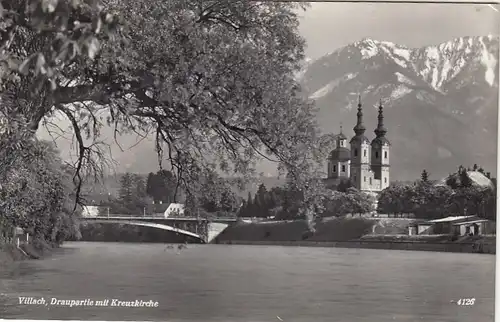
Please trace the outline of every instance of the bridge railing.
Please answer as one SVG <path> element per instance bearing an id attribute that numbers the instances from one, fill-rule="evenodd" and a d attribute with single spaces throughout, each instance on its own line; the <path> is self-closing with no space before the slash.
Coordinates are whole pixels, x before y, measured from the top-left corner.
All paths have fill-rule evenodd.
<path id="1" fill-rule="evenodd" d="M 180 221 L 185 220 L 194 221 L 192 220 L 211 221 L 235 221 L 238 219 L 235 217 L 209 217 L 209 218 L 190 216 L 175 216 L 177 217 L 170 216 L 165 218 L 163 214 L 157 214 L 142 216 L 144 215 L 139 215 L 117 214 L 102 214 L 104 215 L 99 215 L 91 217 L 83 217 L 86 218 L 97 218 L 104 219 L 102 218 L 115 219 L 128 219 L 126 218 L 134 219 L 138 219 L 142 218 L 147 219 L 153 219 L 176 220 Z"/>

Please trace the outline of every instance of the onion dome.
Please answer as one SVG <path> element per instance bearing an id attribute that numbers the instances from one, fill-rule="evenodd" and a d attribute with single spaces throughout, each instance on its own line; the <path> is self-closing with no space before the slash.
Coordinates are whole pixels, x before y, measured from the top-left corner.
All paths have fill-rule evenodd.
<path id="1" fill-rule="evenodd" d="M 330 155 L 329 159 L 332 160 L 336 161 L 341 162 L 347 161 L 351 159 L 351 154 L 349 149 L 344 147 L 337 147 L 337 148 L 333 150 L 330 154 Z"/>

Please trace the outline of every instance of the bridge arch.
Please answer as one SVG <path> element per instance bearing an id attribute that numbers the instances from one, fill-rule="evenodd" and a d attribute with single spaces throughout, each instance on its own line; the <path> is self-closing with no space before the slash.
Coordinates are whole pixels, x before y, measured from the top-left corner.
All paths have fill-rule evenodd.
<path id="1" fill-rule="evenodd" d="M 202 242 L 205 243 L 204 239 L 201 235 L 185 230 L 177 228 L 167 225 L 140 221 L 126 220 L 98 220 L 100 219 L 87 220 L 83 219 L 82 221 L 86 223 L 109 224 L 114 224 L 129 225 L 136 226 L 149 227 L 173 232 L 198 239 Z"/>

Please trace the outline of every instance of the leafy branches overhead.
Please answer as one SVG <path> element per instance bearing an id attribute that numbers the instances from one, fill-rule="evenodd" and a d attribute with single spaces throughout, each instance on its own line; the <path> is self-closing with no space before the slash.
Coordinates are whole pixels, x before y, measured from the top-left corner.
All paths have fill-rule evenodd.
<path id="1" fill-rule="evenodd" d="M 68 67 L 73 61 L 82 57 L 95 58 L 100 46 L 99 36 L 106 35 L 116 27 L 118 20 L 111 14 L 102 10 L 97 1 L 73 0 L 2 0 L 0 4 L 1 27 L 0 32 L 0 60 L 2 64 L 2 84 L 13 82 L 18 84 L 24 80 L 20 76 L 32 77 L 30 88 L 36 92 L 46 86 L 46 81 L 50 82 L 50 88 L 55 89 L 62 68 Z"/>
<path id="2" fill-rule="evenodd" d="M 42 86 L 36 95 L 10 96 L 10 107 L 15 115 L 21 115 L 30 129 L 36 130 L 43 119 L 62 113 L 70 122 L 79 145 L 78 152 L 80 159 L 75 166 L 77 172 L 86 164 L 91 164 L 91 149 L 85 145 L 85 140 L 98 138 L 102 124 L 114 126 L 116 133 L 135 132 L 142 135 L 151 134 L 155 136 L 157 149 L 161 160 L 166 159 L 183 188 L 192 196 L 200 195 L 207 183 L 199 178 L 212 178 L 215 172 L 223 171 L 249 176 L 256 160 L 263 156 L 279 162 L 279 169 L 287 171 L 299 189 L 304 189 L 306 179 L 313 168 L 313 161 L 322 157 L 314 151 L 318 137 L 312 104 L 304 100 L 293 77 L 303 57 L 304 42 L 298 34 L 297 3 L 230 1 L 167 1 L 121 0 L 107 1 L 104 7 L 88 4 L 72 7 L 66 0 L 50 1 L 56 9 L 41 0 L 44 19 L 52 19 L 48 25 L 40 22 L 38 29 L 16 21 L 10 24 L 24 30 L 26 37 L 13 37 L 10 56 L 14 58 L 14 49 L 27 60 L 37 53 L 51 53 L 44 58 L 47 66 L 27 63 L 28 76 L 12 72 L 20 81 L 9 84 L 10 92 L 32 93 L 30 77 L 42 75 L 51 82 L 51 86 Z M 116 21 L 108 12 L 116 13 L 122 21 L 120 32 L 116 37 L 105 37 L 104 29 L 114 27 Z M 23 1 L 17 0 L 19 6 L 9 9 L 19 13 L 24 12 Z M 86 28 L 69 26 L 76 20 L 87 23 Z M 102 50 L 96 55 L 92 49 L 99 39 Z M 65 38 L 62 46 L 55 46 L 62 32 Z M 58 73 L 49 72 L 49 66 Z"/>
<path id="3" fill-rule="evenodd" d="M 0 120 L 2 132 L 0 134 L 0 150 L 9 152 L 0 162 L 0 172 L 7 173 L 11 172 L 10 166 L 22 161 L 23 156 L 29 151 L 29 146 L 36 143 L 32 139 L 42 120 L 53 116 L 57 99 L 58 88 L 67 87 L 70 82 L 80 78 L 74 71 L 76 65 L 82 66 L 90 63 L 95 57 L 100 46 L 100 41 L 109 40 L 110 32 L 114 30 L 118 21 L 115 16 L 103 10 L 96 1 L 76 0 L 9 0 L 0 2 L 0 97 L 2 104 L 0 111 Z M 96 164 L 89 156 L 90 147 L 83 146 L 82 131 L 76 132 L 80 146 L 79 150 L 82 161 L 76 167 L 78 171 L 75 180 L 80 188 L 82 169 L 86 163 L 91 168 L 97 169 Z M 66 107 L 59 105 L 59 109 L 69 115 Z M 71 114 L 72 125 L 79 114 Z"/>

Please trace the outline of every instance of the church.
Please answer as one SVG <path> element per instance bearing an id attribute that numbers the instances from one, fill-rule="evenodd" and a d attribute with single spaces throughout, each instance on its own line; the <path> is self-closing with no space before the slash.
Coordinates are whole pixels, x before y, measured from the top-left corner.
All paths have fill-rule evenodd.
<path id="1" fill-rule="evenodd" d="M 380 101 L 378 116 L 378 124 L 374 132 L 376 136 L 371 142 L 365 135 L 366 128 L 363 123 L 363 113 L 361 99 L 359 99 L 357 117 L 357 122 L 353 129 L 355 134 L 349 142 L 350 148 L 347 145 L 347 138 L 342 132 L 342 126 L 339 134 L 336 137 L 334 150 L 329 154 L 326 184 L 330 187 L 336 187 L 343 181 L 350 181 L 353 186 L 360 191 L 372 194 L 378 193 L 389 186 L 390 182 L 390 143 L 386 137 L 387 130 L 384 125 L 383 107 Z"/>

